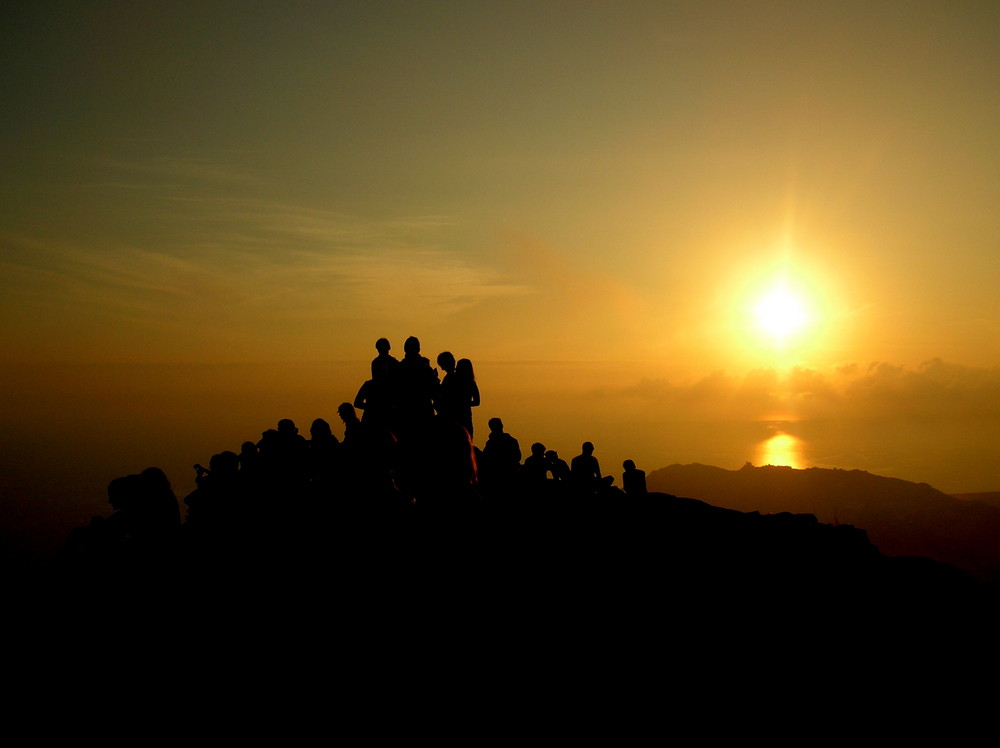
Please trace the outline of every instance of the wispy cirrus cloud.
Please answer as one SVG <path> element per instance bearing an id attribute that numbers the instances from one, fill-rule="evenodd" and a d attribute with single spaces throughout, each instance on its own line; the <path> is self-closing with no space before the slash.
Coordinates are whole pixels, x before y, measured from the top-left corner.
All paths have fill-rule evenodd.
<path id="1" fill-rule="evenodd" d="M 116 187 L 91 185 L 104 195 L 99 202 L 106 214 L 123 216 L 96 240 L 89 231 L 13 231 L 0 234 L 0 265 L 5 306 L 27 310 L 20 319 L 49 325 L 34 340 L 54 339 L 55 318 L 73 317 L 77 338 L 90 324 L 94 336 L 106 338 L 115 327 L 155 330 L 158 337 L 189 338 L 193 330 L 223 338 L 304 340 L 312 330 L 347 329 L 361 323 L 435 325 L 483 301 L 527 293 L 531 290 L 452 241 L 447 234 L 459 221 L 444 215 L 365 216 L 216 188 L 226 175 L 203 164 L 172 164 L 166 169 L 163 164 L 141 164 L 134 169 L 134 183 L 144 185 L 143 195 L 120 196 Z M 181 189 L 181 175 L 196 179 L 200 189 Z M 150 174 L 172 176 L 164 186 L 146 179 Z"/>

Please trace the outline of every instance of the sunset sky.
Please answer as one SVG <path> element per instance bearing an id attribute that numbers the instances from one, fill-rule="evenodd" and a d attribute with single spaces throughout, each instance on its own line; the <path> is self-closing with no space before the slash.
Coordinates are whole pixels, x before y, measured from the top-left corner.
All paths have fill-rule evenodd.
<path id="1" fill-rule="evenodd" d="M 390 337 L 399 356 L 406 336 L 420 336 L 430 357 L 446 348 L 477 363 L 477 375 L 527 448 L 557 397 L 527 396 L 571 383 L 590 398 L 559 406 L 568 412 L 677 413 L 694 422 L 721 409 L 734 419 L 810 421 L 881 416 L 902 434 L 908 418 L 962 435 L 982 449 L 947 490 L 999 490 L 1000 212 L 1000 4 L 993 2 L 274 2 L 11 2 L 0 13 L 0 349 L 10 392 L 5 442 L 61 417 L 81 442 L 95 413 L 127 424 L 130 402 L 145 402 L 147 424 L 161 416 L 198 431 L 199 393 L 227 390 L 237 366 L 272 367 L 249 400 L 273 393 L 275 414 L 291 394 L 320 391 L 317 362 L 363 362 L 327 400 L 293 415 L 304 431 L 315 411 L 352 398 L 377 337 Z M 211 412 L 259 424 L 262 411 L 235 413 L 236 394 Z M 560 447 L 566 458 L 576 453 L 582 434 Z M 197 438 L 171 431 L 172 444 Z M 162 385 L 173 395 L 143 397 Z M 979 418 L 963 431 L 956 417 Z"/>

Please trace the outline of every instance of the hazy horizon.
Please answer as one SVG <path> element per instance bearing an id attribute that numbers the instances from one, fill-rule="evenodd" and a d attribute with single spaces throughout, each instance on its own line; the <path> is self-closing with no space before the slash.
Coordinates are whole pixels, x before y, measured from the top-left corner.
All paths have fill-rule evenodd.
<path id="1" fill-rule="evenodd" d="M 526 455 L 536 440 L 568 459 L 579 453 L 582 441 L 593 441 L 603 472 L 620 481 L 622 460 L 632 459 L 647 472 L 676 463 L 698 462 L 735 470 L 745 463 L 856 469 L 931 485 L 950 494 L 1000 490 L 1000 418 L 976 402 L 1000 386 L 1000 371 L 951 370 L 942 361 L 918 371 L 873 368 L 843 384 L 800 372 L 797 385 L 763 371 L 744 379 L 716 375 L 682 386 L 648 378 L 631 378 L 635 364 L 484 362 L 475 368 L 484 403 L 474 411 L 476 445 L 484 445 L 487 419 L 499 415 Z M 164 469 L 181 499 L 194 488 L 194 463 L 206 464 L 213 454 L 256 439 L 281 418 L 292 418 L 305 435 L 314 417 L 326 418 L 339 436 L 343 433 L 336 406 L 353 400 L 367 372 L 368 360 L 295 365 L 251 364 L 0 366 L 12 394 L 0 436 L 4 448 L 2 473 L 4 544 L 14 555 L 50 555 L 68 529 L 110 512 L 105 492 L 110 479 L 155 465 Z M 915 419 L 910 413 L 912 400 L 933 391 L 951 394 Z M 957 371 L 965 375 L 964 387 L 958 387 Z"/>

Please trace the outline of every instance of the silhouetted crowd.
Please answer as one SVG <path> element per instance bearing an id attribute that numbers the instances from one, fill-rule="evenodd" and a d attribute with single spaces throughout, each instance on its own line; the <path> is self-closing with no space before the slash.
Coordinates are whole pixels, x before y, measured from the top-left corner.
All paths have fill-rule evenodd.
<path id="1" fill-rule="evenodd" d="M 362 384 L 353 402 L 343 402 L 337 409 L 343 436 L 338 438 L 329 422 L 319 417 L 312 422 L 307 440 L 291 419 L 282 419 L 256 441 L 244 441 L 238 452 L 224 451 L 212 456 L 207 467 L 196 464 L 196 488 L 182 500 L 187 510 L 182 524 L 179 503 L 164 472 L 156 467 L 111 481 L 107 492 L 113 512 L 109 517 L 97 517 L 71 535 L 63 555 L 71 561 L 113 562 L 154 558 L 173 548 L 202 549 L 228 543 L 271 541 L 279 515 L 311 525 L 349 516 L 391 517 L 417 513 L 445 518 L 511 506 L 530 507 L 646 493 L 645 474 L 627 459 L 620 489 L 602 472 L 592 442 L 583 443 L 581 453 L 568 463 L 537 441 L 524 461 L 518 439 L 505 431 L 501 418 L 489 418 L 489 433 L 482 450 L 473 445 L 473 409 L 482 403 L 471 361 L 443 351 L 437 358 L 438 370 L 421 353 L 418 338 L 407 338 L 402 359 L 392 356 L 389 340 L 378 339 L 369 379 Z"/>

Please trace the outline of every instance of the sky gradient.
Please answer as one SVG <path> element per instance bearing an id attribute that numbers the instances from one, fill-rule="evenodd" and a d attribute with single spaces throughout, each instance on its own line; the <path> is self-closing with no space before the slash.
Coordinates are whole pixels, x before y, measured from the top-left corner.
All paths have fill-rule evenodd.
<path id="1" fill-rule="evenodd" d="M 525 447 L 549 433 L 567 459 L 593 431 L 634 444 L 615 445 L 610 473 L 666 423 L 800 424 L 810 444 L 858 425 L 882 448 L 919 452 L 901 477 L 930 480 L 944 490 L 999 490 L 1000 340 L 1000 147 L 1000 5 L 994 2 L 385 2 L 175 2 L 12 2 L 0 9 L 0 352 L 7 392 L 5 450 L 55 424 L 86 444 L 126 423 L 149 448 L 134 460 L 191 462 L 183 448 L 231 449 L 288 414 L 306 431 L 309 420 L 354 397 L 377 337 L 389 337 L 398 356 L 407 335 L 420 337 L 430 358 L 445 348 L 475 361 L 485 400 L 476 423 L 501 414 Z M 787 286 L 805 309 L 802 329 L 779 341 L 758 328 L 754 307 L 775 284 Z M 704 436 L 704 449 L 645 455 L 647 469 L 690 459 L 736 467 L 745 457 Z M 805 463 L 894 469 L 894 461 L 831 450 Z M 917 465 L 939 458 L 958 438 L 965 463 L 923 478 Z"/>

